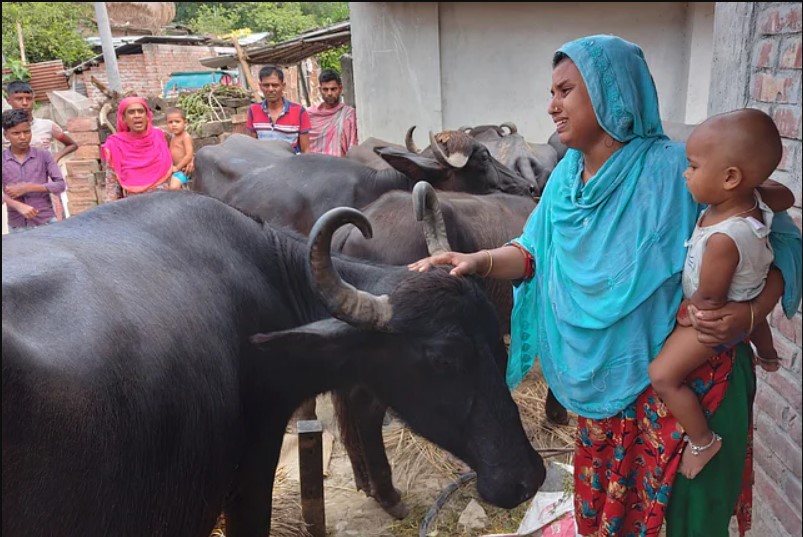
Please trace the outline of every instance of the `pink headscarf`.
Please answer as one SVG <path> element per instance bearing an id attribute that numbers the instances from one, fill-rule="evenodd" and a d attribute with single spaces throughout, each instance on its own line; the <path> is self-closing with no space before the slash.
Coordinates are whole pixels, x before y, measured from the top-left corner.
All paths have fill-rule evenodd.
<path id="1" fill-rule="evenodd" d="M 108 137 L 102 148 L 102 154 L 115 171 L 119 182 L 123 188 L 132 192 L 143 192 L 167 180 L 169 171 L 172 167 L 172 158 L 163 132 L 152 125 L 152 112 L 143 98 L 132 96 L 123 99 L 119 105 L 117 115 L 117 133 Z M 143 133 L 130 132 L 124 120 L 124 112 L 130 105 L 136 103 L 143 104 L 147 113 L 148 126 Z"/>

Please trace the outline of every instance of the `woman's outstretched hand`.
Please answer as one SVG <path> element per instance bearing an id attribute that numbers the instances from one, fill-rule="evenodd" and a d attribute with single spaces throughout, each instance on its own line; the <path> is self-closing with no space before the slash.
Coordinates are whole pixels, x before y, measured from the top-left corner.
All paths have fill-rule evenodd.
<path id="1" fill-rule="evenodd" d="M 419 260 L 408 265 L 409 271 L 426 272 L 434 265 L 451 265 L 454 267 L 449 273 L 456 276 L 468 275 L 476 273 L 485 257 L 474 254 L 469 254 L 454 252 L 446 252 Z"/>

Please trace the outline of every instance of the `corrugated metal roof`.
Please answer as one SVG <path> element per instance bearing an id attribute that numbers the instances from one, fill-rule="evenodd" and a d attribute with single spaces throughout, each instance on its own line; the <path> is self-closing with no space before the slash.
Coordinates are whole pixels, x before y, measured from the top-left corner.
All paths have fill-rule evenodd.
<path id="1" fill-rule="evenodd" d="M 26 65 L 31 75 L 30 83 L 35 93 L 35 100 L 38 102 L 49 102 L 48 92 L 56 90 L 65 90 L 69 89 L 69 85 L 65 73 L 63 62 L 60 60 L 42 62 Z M 9 73 L 9 69 L 4 69 L 3 74 Z"/>
<path id="2" fill-rule="evenodd" d="M 350 21 L 345 21 L 327 27 L 309 31 L 294 38 L 275 45 L 246 47 L 244 51 L 248 62 L 254 64 L 267 64 L 292 65 L 300 61 L 330 49 L 350 43 Z M 206 67 L 218 68 L 237 65 L 236 55 L 226 55 L 198 60 Z"/>
<path id="3" fill-rule="evenodd" d="M 208 43 L 212 40 L 203 36 L 147 36 L 125 36 L 112 38 L 115 49 L 115 53 L 117 57 L 129 54 L 136 54 L 142 52 L 142 45 L 147 43 L 166 44 L 203 45 Z M 70 76 L 76 72 L 80 72 L 92 66 L 103 62 L 103 54 L 101 53 L 66 71 L 66 75 Z M 91 43 L 99 38 L 90 37 L 85 40 Z"/>
<path id="4" fill-rule="evenodd" d="M 138 36 L 120 36 L 112 37 L 112 42 L 114 47 L 118 47 L 130 43 L 160 43 L 164 44 L 175 43 L 197 43 L 211 41 L 208 37 L 196 35 L 162 35 L 158 36 L 148 35 L 140 35 Z M 92 36 L 84 39 L 94 48 L 100 49 L 102 45 L 100 36 Z"/>

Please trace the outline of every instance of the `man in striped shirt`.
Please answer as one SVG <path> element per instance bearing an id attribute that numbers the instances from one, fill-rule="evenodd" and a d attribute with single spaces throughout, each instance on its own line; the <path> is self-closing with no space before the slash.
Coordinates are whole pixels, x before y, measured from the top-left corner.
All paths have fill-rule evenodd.
<path id="1" fill-rule="evenodd" d="M 309 148 L 310 119 L 306 109 L 299 104 L 289 101 L 282 96 L 285 88 L 284 74 L 280 67 L 271 65 L 266 65 L 259 71 L 260 87 L 265 97 L 263 102 L 250 105 L 248 109 L 247 128 L 250 135 L 254 138 L 268 140 L 283 140 L 292 145 L 297 153 L 306 153 Z"/>
<path id="2" fill-rule="evenodd" d="M 310 133 L 311 145 L 311 152 L 341 157 L 345 155 L 351 147 L 357 145 L 357 126 L 355 109 L 347 105 L 340 100 L 343 89 L 342 81 L 336 70 L 326 69 L 318 77 L 323 100 L 320 104 L 311 106 L 308 111 L 312 128 Z"/>

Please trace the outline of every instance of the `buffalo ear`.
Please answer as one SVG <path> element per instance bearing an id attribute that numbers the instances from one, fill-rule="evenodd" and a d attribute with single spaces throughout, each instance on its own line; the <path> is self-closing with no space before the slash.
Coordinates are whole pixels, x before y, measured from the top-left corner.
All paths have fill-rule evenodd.
<path id="1" fill-rule="evenodd" d="M 364 336 L 365 332 L 337 319 L 327 319 L 287 330 L 265 333 L 258 333 L 250 337 L 250 342 L 261 351 L 267 353 L 279 352 L 284 353 L 291 352 L 295 355 L 315 355 L 322 351 L 330 351 L 342 349 L 351 346 Z"/>
<path id="2" fill-rule="evenodd" d="M 425 180 L 429 182 L 438 182 L 440 178 L 445 178 L 446 174 L 445 168 L 433 158 L 425 157 L 409 152 L 390 147 L 378 147 L 373 150 L 378 155 L 395 169 L 406 175 L 416 181 Z"/>

